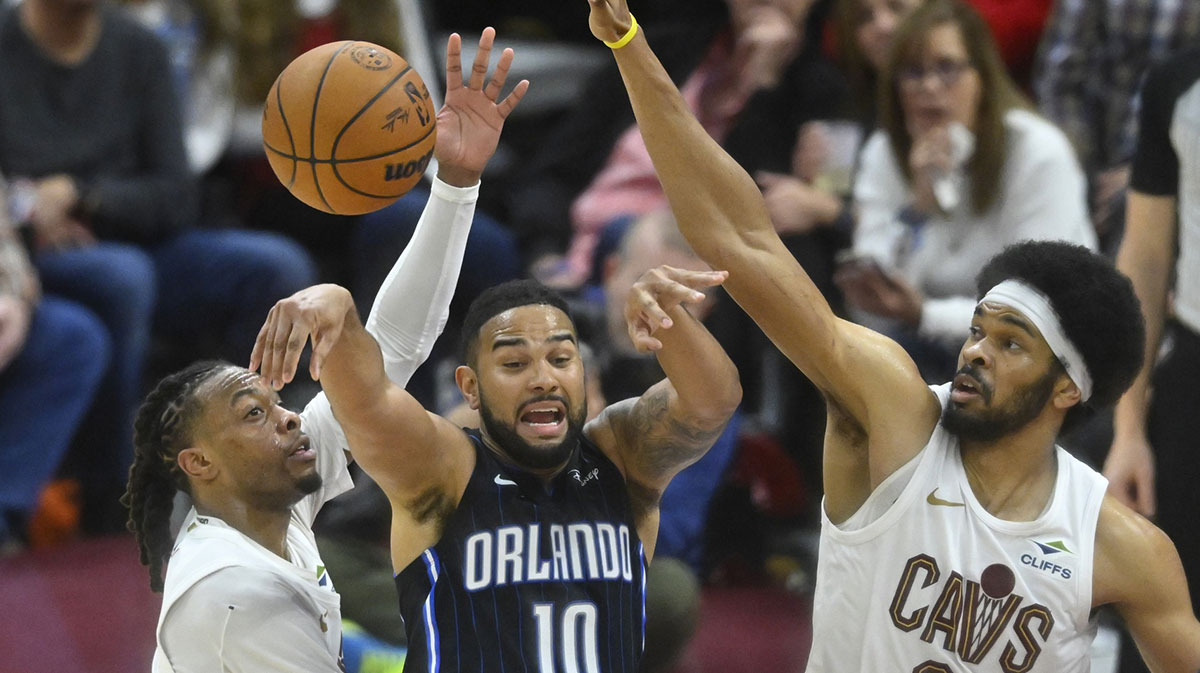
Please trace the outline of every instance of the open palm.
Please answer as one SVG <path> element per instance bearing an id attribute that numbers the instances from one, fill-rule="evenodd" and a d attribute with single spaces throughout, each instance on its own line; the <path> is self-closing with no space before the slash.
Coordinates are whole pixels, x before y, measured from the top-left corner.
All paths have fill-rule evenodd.
<path id="1" fill-rule="evenodd" d="M 453 33 L 448 40 L 446 67 L 447 92 L 444 105 L 437 116 L 437 139 L 435 154 L 440 164 L 479 174 L 496 150 L 504 122 L 528 89 L 529 83 L 526 79 L 519 82 L 510 94 L 502 100 L 497 100 L 505 82 L 514 54 L 513 49 L 505 49 L 486 88 L 484 83 L 495 35 L 495 30 L 489 27 L 483 31 L 469 79 L 464 86 L 461 59 L 461 37 Z"/>

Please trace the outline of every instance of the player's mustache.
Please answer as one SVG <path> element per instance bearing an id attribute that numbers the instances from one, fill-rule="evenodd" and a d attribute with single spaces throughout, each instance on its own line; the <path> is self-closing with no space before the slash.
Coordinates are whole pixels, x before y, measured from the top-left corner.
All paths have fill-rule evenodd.
<path id="1" fill-rule="evenodd" d="M 991 384 L 984 381 L 980 374 L 978 366 L 967 364 L 958 370 L 956 375 L 964 375 L 970 378 L 974 383 L 978 391 L 985 402 L 990 402 L 992 398 L 994 390 Z"/>
<path id="2" fill-rule="evenodd" d="M 548 394 L 544 394 L 528 399 L 521 405 L 520 410 L 523 410 L 536 403 L 547 401 L 555 401 L 561 403 L 569 414 L 571 406 L 565 397 L 560 395 Z"/>

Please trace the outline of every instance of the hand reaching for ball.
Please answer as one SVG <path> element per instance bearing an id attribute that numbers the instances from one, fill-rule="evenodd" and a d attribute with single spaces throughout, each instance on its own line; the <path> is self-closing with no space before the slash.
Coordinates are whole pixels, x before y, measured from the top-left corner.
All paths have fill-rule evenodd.
<path id="1" fill-rule="evenodd" d="M 511 48 L 504 49 L 490 80 L 483 86 L 496 32 L 490 26 L 482 32 L 469 79 L 464 85 L 461 58 L 461 37 L 457 34 L 451 34 L 447 47 L 445 104 L 437 115 L 437 137 L 435 155 L 439 163 L 438 177 L 449 184 L 465 187 L 476 184 L 488 160 L 495 152 L 504 122 L 529 88 L 528 80 L 521 80 L 503 100 L 498 100 L 515 54 Z"/>

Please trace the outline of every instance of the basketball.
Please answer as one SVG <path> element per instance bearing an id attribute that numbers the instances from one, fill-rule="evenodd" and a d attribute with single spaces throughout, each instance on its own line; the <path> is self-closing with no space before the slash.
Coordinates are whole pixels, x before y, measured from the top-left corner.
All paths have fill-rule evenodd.
<path id="1" fill-rule="evenodd" d="M 341 41 L 318 46 L 297 57 L 281 72 L 268 93 L 262 120 L 263 147 L 276 176 L 295 197 L 312 207 L 332 214 L 353 215 L 381 209 L 407 193 L 420 180 L 432 157 L 436 138 L 435 112 L 428 90 L 419 74 L 400 56 L 378 45 L 359 41 Z"/>

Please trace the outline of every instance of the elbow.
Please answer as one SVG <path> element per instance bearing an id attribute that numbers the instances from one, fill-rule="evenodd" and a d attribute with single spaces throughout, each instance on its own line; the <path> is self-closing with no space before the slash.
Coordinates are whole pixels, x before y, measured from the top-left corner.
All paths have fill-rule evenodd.
<path id="1" fill-rule="evenodd" d="M 723 427 L 733 415 L 740 405 L 743 398 L 743 390 L 735 368 L 730 378 L 716 392 L 708 401 L 702 413 L 703 417 L 714 427 Z"/>

